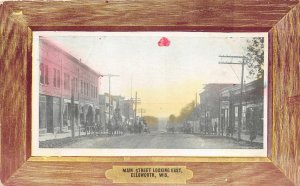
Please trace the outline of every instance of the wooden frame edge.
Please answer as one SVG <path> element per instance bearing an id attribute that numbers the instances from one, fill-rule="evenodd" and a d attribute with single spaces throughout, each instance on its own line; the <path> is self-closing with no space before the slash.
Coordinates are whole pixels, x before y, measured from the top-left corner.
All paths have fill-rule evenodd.
<path id="1" fill-rule="evenodd" d="M 120 156 L 122 157 L 32 157 L 28 159 L 28 161 L 41 162 L 120 162 L 124 163 L 137 162 L 189 162 L 187 163 L 196 162 L 235 162 L 233 163 L 240 162 L 271 162 L 271 160 L 267 157 L 216 157 L 218 158 L 210 157 L 170 157 L 172 156 L 164 157 L 126 157 Z"/>
<path id="2" fill-rule="evenodd" d="M 26 113 L 26 147 L 27 149 L 26 154 L 26 158 L 28 162 L 95 162 L 212 162 L 250 162 L 248 163 L 257 162 L 271 162 L 273 165 L 272 150 L 269 145 L 273 145 L 274 141 L 271 133 L 271 138 L 268 134 L 268 149 L 268 157 L 264 158 L 227 158 L 191 157 L 187 158 L 177 157 L 142 157 L 133 159 L 132 157 L 103 157 L 99 158 L 89 157 L 34 157 L 31 156 L 31 110 L 32 109 L 28 109 L 28 113 Z M 28 69 L 30 69 L 27 75 L 28 80 L 30 80 L 28 83 L 29 88 L 27 94 L 31 94 L 31 62 L 32 58 L 31 56 L 32 42 L 32 31 L 47 30 L 76 30 L 76 31 L 90 29 L 90 31 L 97 30 L 100 28 L 105 29 L 108 31 L 114 31 L 124 29 L 127 31 L 152 31 L 157 30 L 158 26 L 150 27 L 130 27 L 111 26 L 105 27 L 68 27 L 64 29 L 59 27 L 50 27 L 28 26 L 28 36 L 30 39 L 28 41 Z M 200 27 L 195 26 L 187 27 L 182 26 L 170 27 L 166 27 L 162 26 L 163 30 L 167 31 L 176 28 L 182 29 L 184 31 L 208 31 L 217 32 L 221 30 L 225 32 L 230 31 L 247 31 L 243 28 L 224 28 L 212 27 L 207 30 L 207 29 Z M 272 74 L 273 74 L 272 60 L 270 57 L 273 57 L 273 54 L 271 54 L 269 49 L 269 77 L 268 76 L 269 84 L 269 89 L 273 88 Z M 269 98 L 268 107 L 272 107 L 268 112 L 268 121 L 273 123 L 272 117 L 273 113 L 273 106 L 272 91 L 268 91 L 269 93 Z M 265 27 L 267 28 L 261 28 L 261 31 L 269 32 L 269 36 L 272 35 L 272 28 Z M 28 96 L 26 107 L 31 108 L 31 96 Z M 269 48 L 272 47 L 273 39 L 269 37 Z M 269 129 L 268 132 L 274 131 L 272 126 L 270 131 Z M 0 153 L 2 153 L 4 149 L 0 148 Z M 8 180 L 0 180 L 4 183 Z M 3 142 L 0 136 L 0 142 L 3 143 Z M 0 159 L 0 166 L 2 162 Z M 249 29 L 255 29 L 254 27 Z M 276 166 L 279 170 L 281 169 Z M 0 132 L 1 134 L 1 127 Z"/>

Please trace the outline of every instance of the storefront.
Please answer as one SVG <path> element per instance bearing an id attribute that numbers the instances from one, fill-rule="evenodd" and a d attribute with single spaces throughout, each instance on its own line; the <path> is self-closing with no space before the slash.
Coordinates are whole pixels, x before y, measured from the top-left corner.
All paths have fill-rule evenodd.
<path id="1" fill-rule="evenodd" d="M 40 134 L 47 133 L 52 133 L 59 132 L 60 130 L 61 118 L 60 113 L 60 109 L 61 105 L 60 98 L 56 97 L 48 96 L 44 95 L 40 95 L 39 98 L 39 129 Z"/>

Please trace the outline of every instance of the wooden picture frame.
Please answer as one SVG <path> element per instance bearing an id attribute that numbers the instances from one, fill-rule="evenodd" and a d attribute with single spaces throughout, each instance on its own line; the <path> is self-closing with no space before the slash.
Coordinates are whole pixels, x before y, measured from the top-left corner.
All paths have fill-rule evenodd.
<path id="1" fill-rule="evenodd" d="M 0 38 L 1 43 L 0 54 L 0 83 L 1 87 L 0 108 L 0 140 L 1 144 L 0 153 L 0 161 L 1 181 L 6 185 L 90 185 L 112 184 L 112 181 L 105 178 L 105 171 L 111 169 L 112 165 L 184 165 L 193 172 L 194 177 L 186 182 L 190 184 L 207 185 L 211 184 L 220 185 L 228 184 L 233 185 L 300 185 L 300 129 L 298 125 L 300 118 L 300 109 L 299 105 L 300 95 L 299 67 L 300 57 L 300 4 L 298 0 L 283 1 L 277 0 L 271 2 L 263 0 L 258 2 L 249 0 L 227 1 L 175 1 L 166 0 L 164 1 L 141 1 L 129 3 L 125 1 L 78 2 L 4 2 L 0 8 L 1 21 L 0 26 Z M 169 157 L 31 157 L 31 91 L 32 31 L 45 31 L 43 30 L 88 31 L 203 31 L 226 32 L 269 32 L 269 91 L 268 158 L 251 158 Z"/>

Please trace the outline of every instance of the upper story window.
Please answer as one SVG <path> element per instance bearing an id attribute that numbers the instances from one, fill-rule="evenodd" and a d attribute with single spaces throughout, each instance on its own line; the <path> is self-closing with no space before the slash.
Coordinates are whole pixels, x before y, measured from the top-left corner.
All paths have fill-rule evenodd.
<path id="1" fill-rule="evenodd" d="M 98 87 L 96 87 L 96 99 L 98 95 Z"/>
<path id="2" fill-rule="evenodd" d="M 64 89 L 66 90 L 70 90 L 70 78 L 69 74 L 65 73 L 64 74 Z"/>
<path id="3" fill-rule="evenodd" d="M 88 83 L 84 82 L 84 94 L 86 97 L 87 93 L 87 84 Z"/>
<path id="4" fill-rule="evenodd" d="M 52 72 L 54 72 L 53 79 L 53 86 L 56 87 L 56 74 L 57 72 L 55 68 L 54 67 L 54 71 Z"/>
<path id="5" fill-rule="evenodd" d="M 56 78 L 57 82 L 57 87 L 60 88 L 61 77 L 60 70 L 57 70 L 57 80 Z"/>
<path id="6" fill-rule="evenodd" d="M 81 94 L 83 94 L 84 87 L 83 86 L 83 81 L 81 79 Z"/>
<path id="7" fill-rule="evenodd" d="M 87 83 L 87 94 L 85 95 L 89 96 L 89 83 Z"/>
<path id="8" fill-rule="evenodd" d="M 58 70 L 54 68 L 53 83 L 54 87 L 60 88 L 60 70 Z"/>
<path id="9" fill-rule="evenodd" d="M 47 84 L 47 85 L 49 84 L 48 77 L 49 76 L 48 65 L 46 65 L 42 63 L 40 65 L 40 83 L 43 84 Z"/>
<path id="10" fill-rule="evenodd" d="M 78 80 L 79 79 L 75 78 L 75 92 L 78 92 Z"/>

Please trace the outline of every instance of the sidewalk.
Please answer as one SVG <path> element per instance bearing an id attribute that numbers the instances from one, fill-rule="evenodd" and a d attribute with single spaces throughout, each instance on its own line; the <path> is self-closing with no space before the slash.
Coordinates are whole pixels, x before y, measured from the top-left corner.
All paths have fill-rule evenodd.
<path id="1" fill-rule="evenodd" d="M 87 136 L 85 132 L 81 132 L 79 137 L 79 130 L 75 131 L 75 136 L 73 139 L 71 136 L 71 131 L 70 131 L 63 133 L 59 133 L 55 134 L 51 133 L 40 135 L 39 146 L 41 148 L 61 148 L 69 144 L 72 144 L 81 141 L 85 139 L 93 139 L 101 137 L 110 137 L 108 138 L 116 137 L 120 137 L 118 136 L 109 136 L 107 132 L 103 132 L 100 134 L 96 134 L 96 135 L 92 132 L 93 133 L 89 133 L 88 131 Z M 133 134 L 128 134 L 126 133 L 122 135 L 125 136 L 131 135 Z"/>
<path id="2" fill-rule="evenodd" d="M 50 133 L 40 134 L 39 137 L 39 141 L 41 142 L 49 140 L 62 139 L 70 137 L 72 137 L 72 135 L 71 130 L 67 130 L 67 131 L 60 133 Z M 75 137 L 79 137 L 79 129 L 75 129 Z M 86 132 L 81 131 L 80 134 L 80 136 L 86 136 Z M 87 135 L 90 135 L 90 132 L 88 132 Z"/>
<path id="3" fill-rule="evenodd" d="M 211 134 L 207 134 L 193 133 L 194 135 L 198 135 L 202 137 L 219 137 L 230 138 L 237 141 L 238 139 L 238 134 L 236 133 L 233 134 L 233 136 L 219 135 Z M 251 143 L 250 140 L 250 135 L 245 133 L 245 132 L 242 131 L 241 134 L 241 141 L 245 142 L 249 144 Z M 257 134 L 256 139 L 253 140 L 253 144 L 260 145 L 258 146 L 263 146 L 263 136 L 259 135 L 258 136 Z"/>
<path id="4" fill-rule="evenodd" d="M 75 132 L 75 136 L 76 137 L 72 138 L 72 134 L 70 130 L 67 131 L 62 133 L 52 133 L 40 134 L 39 137 L 39 147 L 42 148 L 60 148 L 68 144 L 71 144 L 79 141 L 86 138 L 92 138 L 99 137 L 99 133 L 98 135 L 94 135 L 93 131 L 92 133 L 88 132 L 86 135 L 86 133 L 81 131 L 79 137 L 79 130 L 76 130 Z M 107 135 L 107 133 L 103 133 L 100 135 Z"/>
<path id="5" fill-rule="evenodd" d="M 61 139 L 73 136 L 71 135 L 71 131 L 66 131 L 68 132 L 58 133 L 50 133 L 40 134 L 39 136 L 39 140 L 40 142 L 43 141 L 51 140 L 56 139 Z M 79 131 L 75 132 L 75 136 L 78 136 L 78 132 Z"/>
<path id="6" fill-rule="evenodd" d="M 246 134 L 246 133 L 242 131 L 241 134 L 241 140 L 245 141 L 250 142 L 250 134 Z M 256 138 L 252 141 L 255 143 L 258 143 L 263 144 L 263 136 L 257 135 L 256 134 Z M 238 139 L 238 134 L 236 133 L 234 133 L 232 137 L 235 139 Z"/>

